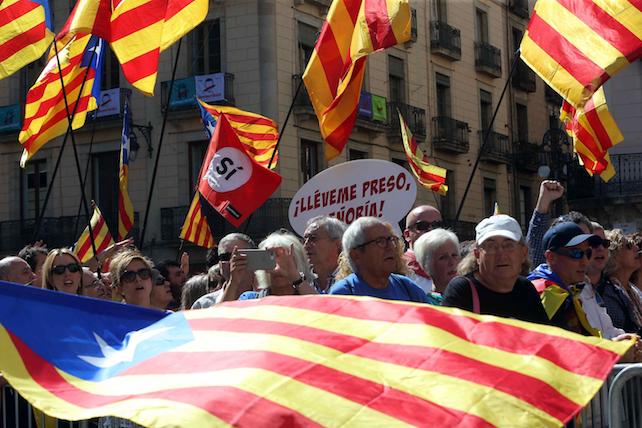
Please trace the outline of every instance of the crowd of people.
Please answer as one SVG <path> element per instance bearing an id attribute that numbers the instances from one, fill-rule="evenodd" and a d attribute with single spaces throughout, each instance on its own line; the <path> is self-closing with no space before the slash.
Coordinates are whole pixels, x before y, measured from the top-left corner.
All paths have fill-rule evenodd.
<path id="1" fill-rule="evenodd" d="M 547 180 L 541 183 L 538 201 L 524 236 L 522 225 L 508 215 L 496 214 L 482 220 L 475 226 L 475 240 L 461 242 L 454 232 L 442 227 L 442 216 L 438 209 L 428 205 L 417 206 L 407 216 L 403 236 L 398 236 L 392 225 L 378 218 L 362 217 L 347 225 L 334 217 L 322 216 L 309 220 L 302 239 L 285 229 L 274 231 L 257 245 L 251 237 L 241 233 L 227 234 L 207 256 L 209 271 L 190 276 L 189 255 L 183 254 L 180 261 L 155 263 L 134 247 L 131 240 L 120 242 L 100 255 L 90 266 L 83 267 L 76 255 L 68 249 L 48 250 L 41 244 L 27 246 L 16 255 L 0 259 L 0 280 L 168 311 L 209 308 L 226 301 L 256 299 L 271 296 L 318 294 L 367 296 L 458 308 L 477 313 L 506 317 L 559 327 L 573 332 L 615 340 L 626 340 L 642 331 L 642 234 L 627 235 L 620 230 L 608 230 L 580 213 L 572 211 L 553 220 L 549 214 L 552 203 L 563 195 L 564 187 L 556 181 Z M 249 266 L 247 249 L 266 249 L 275 262 L 270 270 L 254 270 Z M 642 347 L 637 344 L 623 357 L 623 361 L 642 361 Z"/>

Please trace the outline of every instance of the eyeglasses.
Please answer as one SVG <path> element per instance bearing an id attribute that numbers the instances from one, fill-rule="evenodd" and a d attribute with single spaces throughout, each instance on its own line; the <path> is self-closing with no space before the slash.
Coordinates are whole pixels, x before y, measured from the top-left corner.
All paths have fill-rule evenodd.
<path id="1" fill-rule="evenodd" d="M 396 247 L 399 243 L 399 238 L 393 235 L 386 237 L 380 237 L 366 242 L 355 247 L 356 248 L 362 248 L 370 244 L 375 243 L 378 247 L 382 248 L 386 248 L 389 244 Z"/>
<path id="2" fill-rule="evenodd" d="M 164 284 L 166 280 L 162 275 L 160 275 L 156 278 L 155 285 L 159 286 Z"/>
<path id="3" fill-rule="evenodd" d="M 71 263 L 67 265 L 56 265 L 52 267 L 52 273 L 56 275 L 63 275 L 67 269 L 70 273 L 75 273 L 80 272 L 82 268 L 81 268 L 80 264 L 76 263 Z"/>
<path id="4" fill-rule="evenodd" d="M 151 269 L 147 268 L 143 268 L 137 271 L 131 271 L 127 270 L 122 273 L 120 277 L 121 282 L 131 282 L 135 281 L 137 275 L 141 280 L 146 280 L 150 278 L 152 274 Z"/>
<path id="5" fill-rule="evenodd" d="M 585 256 L 589 261 L 592 256 L 592 250 L 593 249 L 589 248 L 585 250 L 575 249 L 571 249 L 559 248 L 552 251 L 558 254 L 563 255 L 575 260 L 580 260 Z"/>
<path id="6" fill-rule="evenodd" d="M 511 240 L 507 240 L 500 243 L 493 241 L 489 241 L 485 242 L 479 246 L 485 253 L 491 255 L 497 253 L 500 249 L 507 252 L 515 250 L 519 246 L 518 242 Z"/>
<path id="7" fill-rule="evenodd" d="M 601 242 L 594 244 L 591 245 L 592 248 L 597 248 L 601 246 L 607 249 L 610 247 L 611 241 L 607 239 L 602 239 Z"/>
<path id="8" fill-rule="evenodd" d="M 424 232 L 432 230 L 440 226 L 441 222 L 437 221 L 431 222 L 420 220 L 421 221 L 417 221 L 414 225 L 410 226 L 417 231 L 421 231 Z"/>
<path id="9" fill-rule="evenodd" d="M 225 262 L 230 261 L 232 254 L 228 252 L 224 253 L 222 253 L 218 255 L 219 262 L 220 261 Z"/>

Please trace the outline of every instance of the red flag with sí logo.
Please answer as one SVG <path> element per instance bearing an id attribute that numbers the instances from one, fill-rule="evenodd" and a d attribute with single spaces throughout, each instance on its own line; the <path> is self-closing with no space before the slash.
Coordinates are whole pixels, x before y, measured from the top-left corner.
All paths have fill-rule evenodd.
<path id="1" fill-rule="evenodd" d="M 235 227 L 239 227 L 247 217 L 264 203 L 271 196 L 281 183 L 281 175 L 262 166 L 249 155 L 230 124 L 225 114 L 221 114 L 201 168 L 198 190 L 207 202 Z"/>

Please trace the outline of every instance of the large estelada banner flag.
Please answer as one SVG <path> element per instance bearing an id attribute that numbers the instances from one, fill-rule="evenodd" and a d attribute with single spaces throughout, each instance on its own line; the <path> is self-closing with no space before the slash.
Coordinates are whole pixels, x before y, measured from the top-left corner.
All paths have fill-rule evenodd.
<path id="1" fill-rule="evenodd" d="M 617 342 L 578 335 L 552 327 L 475 314 L 451 308 L 350 296 L 304 296 L 274 297 L 227 303 L 209 309 L 169 313 L 0 282 L 0 370 L 13 387 L 36 407 L 56 418 L 78 420 L 112 414 L 149 427 L 278 426 L 503 426 L 544 427 L 561 426 L 587 404 L 631 342 Z"/>
<path id="2" fill-rule="evenodd" d="M 271 196 L 281 183 L 281 176 L 258 163 L 254 157 L 249 155 L 245 147 L 240 141 L 234 129 L 230 124 L 225 114 L 221 114 L 213 135 L 200 171 L 198 189 L 203 198 L 230 223 L 238 227 Z"/>

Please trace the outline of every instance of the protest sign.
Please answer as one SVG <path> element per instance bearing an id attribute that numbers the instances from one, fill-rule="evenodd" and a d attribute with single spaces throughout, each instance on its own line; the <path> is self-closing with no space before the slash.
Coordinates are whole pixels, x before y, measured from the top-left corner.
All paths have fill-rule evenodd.
<path id="1" fill-rule="evenodd" d="M 349 224 L 357 218 L 364 216 L 373 216 L 394 224 L 403 218 L 412 207 L 415 201 L 417 191 L 415 181 L 410 172 L 397 164 L 382 160 L 364 159 L 339 164 L 316 175 L 301 188 L 293 198 L 289 208 L 289 219 L 291 227 L 300 235 L 304 233 L 306 222 L 313 217 L 321 215 L 331 215 Z"/>

